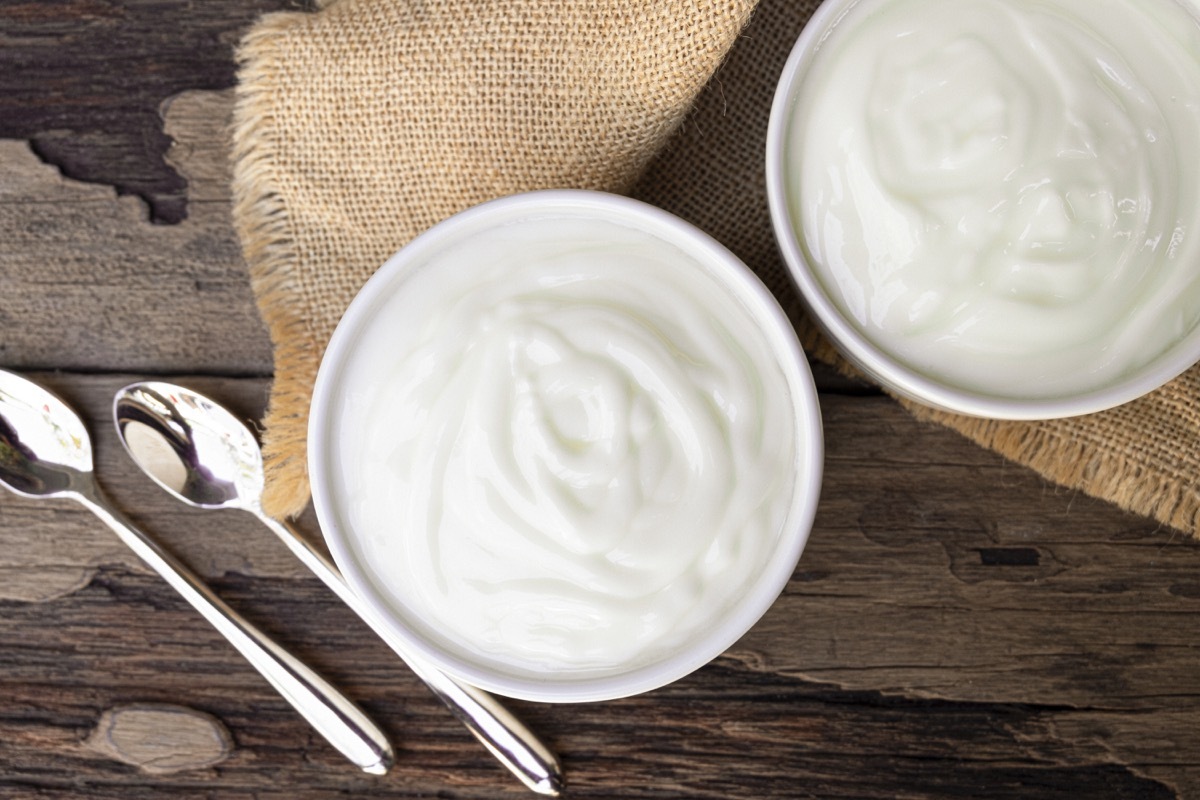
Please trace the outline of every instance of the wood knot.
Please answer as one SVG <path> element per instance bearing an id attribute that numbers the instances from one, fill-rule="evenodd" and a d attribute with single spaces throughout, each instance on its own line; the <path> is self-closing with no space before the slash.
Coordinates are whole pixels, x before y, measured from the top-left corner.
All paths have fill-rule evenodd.
<path id="1" fill-rule="evenodd" d="M 234 743 L 227 729 L 216 717 L 188 707 L 166 704 L 132 704 L 113 707 L 105 712 L 84 745 L 97 753 L 137 767 L 147 773 L 165 774 L 208 767 L 224 761 L 234 749 Z"/>

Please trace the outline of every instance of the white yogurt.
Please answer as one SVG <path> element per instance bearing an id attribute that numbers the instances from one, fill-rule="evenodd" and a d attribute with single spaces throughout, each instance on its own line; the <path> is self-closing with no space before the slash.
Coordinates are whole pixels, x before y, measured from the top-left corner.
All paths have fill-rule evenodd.
<path id="1" fill-rule="evenodd" d="M 1200 29 L 1194 4 L 1166 0 L 862 0 L 848 9 L 819 44 L 802 84 L 786 134 L 785 176 L 788 203 L 806 258 L 832 299 L 875 345 L 920 373 L 965 390 L 1012 398 L 1058 398 L 1108 386 L 1143 367 L 1195 328 L 1200 315 Z"/>
<path id="2" fill-rule="evenodd" d="M 329 474 L 348 538 L 375 591 L 427 638 L 460 657 L 516 675 L 602 675 L 655 661 L 687 645 L 745 595 L 775 558 L 798 493 L 797 461 L 814 446 L 800 441 L 796 399 L 781 363 L 781 341 L 752 314 L 749 295 L 701 258 L 651 234 L 612 220 L 567 215 L 529 217 L 480 230 L 425 255 L 370 311 L 338 376 Z"/>

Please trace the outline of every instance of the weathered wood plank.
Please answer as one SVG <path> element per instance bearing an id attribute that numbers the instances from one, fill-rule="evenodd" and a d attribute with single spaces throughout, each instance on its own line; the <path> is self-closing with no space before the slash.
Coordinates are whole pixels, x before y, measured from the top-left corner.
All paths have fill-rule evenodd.
<path id="1" fill-rule="evenodd" d="M 157 221 L 178 222 L 187 215 L 186 181 L 162 159 L 170 141 L 161 128 L 158 108 L 165 99 L 188 89 L 218 90 L 234 85 L 233 49 L 242 30 L 263 12 L 309 7 L 301 0 L 238 0 L 234 2 L 174 0 L 0 0 L 0 138 L 30 140 L 40 156 L 76 179 L 112 186 L 145 199 Z"/>
<path id="2" fill-rule="evenodd" d="M 118 197 L 112 188 L 69 180 L 38 159 L 25 142 L 0 141 L 0 304 L 0 364 L 20 368 L 59 368 L 91 370 L 219 371 L 228 374 L 270 374 L 272 361 L 269 340 L 253 303 L 247 275 L 230 217 L 224 127 L 231 105 L 227 95 L 200 92 L 179 97 L 169 104 L 167 128 L 177 137 L 172 152 L 195 197 L 188 220 L 176 225 L 156 225 L 149 220 L 144 203 L 133 196 Z"/>
<path id="3" fill-rule="evenodd" d="M 1144 734 L 1147 715 L 1027 704 L 978 703 L 894 697 L 744 669 L 736 659 L 726 658 L 677 685 L 641 698 L 569 708 L 516 705 L 565 756 L 576 797 L 796 797 L 799 785 L 822 797 L 894 797 L 903 785 L 902 796 L 1077 797 L 1168 797 L 1170 779 L 1189 796 L 1183 781 L 1195 766 L 1179 753 L 1149 752 L 1146 766 L 1120 752 L 1123 742 L 1112 734 L 1127 724 Z M 402 747 L 395 776 L 378 782 L 355 774 L 300 724 L 246 667 L 227 659 L 215 639 L 187 631 L 186 610 L 168 602 L 159 604 L 151 655 L 135 652 L 152 645 L 132 638 L 125 649 L 106 642 L 106 623 L 118 627 L 158 587 L 136 576 L 114 576 L 126 589 L 62 607 L 56 619 L 66 622 L 82 613 L 89 626 L 72 630 L 78 649 L 62 655 L 64 674 L 80 686 L 7 685 L 10 711 L 22 711 L 20 726 L 4 724 L 8 744 L 0 750 L 0 789 L 38 780 L 37 770 L 55 764 L 92 786 L 125 787 L 136 797 L 171 786 L 186 789 L 199 779 L 223 797 L 240 791 L 275 790 L 267 796 L 320 796 L 335 789 L 370 792 L 371 796 L 406 797 L 443 788 L 460 797 L 509 795 L 506 780 L 458 727 L 375 647 L 359 645 L 321 613 L 333 610 L 278 582 L 218 586 L 234 602 L 299 607 L 303 615 L 282 638 L 329 674 L 386 724 Z M 164 697 L 214 713 L 231 730 L 239 749 L 214 773 L 151 780 L 109 760 L 97 761 L 70 746 L 108 702 L 161 702 Z M 1138 773 L 1165 769 L 1163 762 L 1184 765 L 1159 782 Z M 1170 726 L 1145 744 L 1179 741 Z M 109 671 L 85 668 L 99 660 L 108 662 Z M 326 634 L 318 645 L 309 637 L 315 628 Z M 128 676 L 114 686 L 113 674 Z"/>
<path id="4" fill-rule="evenodd" d="M 1200 670 L 1196 670 L 1198 546 L 1092 499 L 1068 495 L 940 428 L 918 424 L 886 397 L 824 396 L 829 455 L 826 488 L 813 535 L 789 589 L 760 624 L 716 663 L 672 688 L 617 703 L 569 707 L 520 706 L 565 756 L 578 797 L 796 797 L 798 780 L 822 797 L 893 797 L 901 785 L 909 796 L 1070 797 L 1186 797 L 1200 790 L 1200 750 L 1191 734 L 1200 718 Z M 39 784 L 43 772 L 86 776 L 94 796 L 129 789 L 129 797 L 150 797 L 167 786 L 70 752 L 103 710 L 120 703 L 174 701 L 214 714 L 228 727 L 239 747 L 208 783 L 226 796 L 272 795 L 271 782 L 302 763 L 303 783 L 315 797 L 336 788 L 402 798 L 449 786 L 460 797 L 503 795 L 510 782 L 378 642 L 248 518 L 186 510 L 140 478 L 107 429 L 110 394 L 132 375 L 42 375 L 82 410 L 96 431 L 104 479 L 118 500 L 216 584 L 226 599 L 348 689 L 394 731 L 404 753 L 395 775 L 378 785 L 353 775 L 181 601 L 119 553 L 89 563 L 94 578 L 73 594 L 43 603 L 5 603 L 0 629 L 1 690 L 17 700 L 1 720 L 0 788 Z M 63 511 L 0 495 L 0 553 L 23 546 L 11 514 L 60 532 L 62 553 L 86 552 L 87 540 L 112 538 L 84 515 L 63 525 Z M 253 417 L 262 407 L 264 379 L 179 378 Z M 276 785 L 303 797 L 294 779 Z"/>

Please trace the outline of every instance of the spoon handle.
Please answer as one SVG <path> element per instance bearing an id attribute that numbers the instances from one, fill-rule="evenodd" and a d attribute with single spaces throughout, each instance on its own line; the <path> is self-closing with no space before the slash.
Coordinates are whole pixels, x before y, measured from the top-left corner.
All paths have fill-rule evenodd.
<path id="1" fill-rule="evenodd" d="M 328 742 L 366 773 L 384 775 L 393 763 L 393 750 L 384 733 L 344 695 L 227 605 L 190 570 L 135 526 L 105 498 L 98 488 L 92 485 L 80 489 L 74 497 L 103 521 L 151 568 L 176 590 L 235 647 Z"/>
<path id="2" fill-rule="evenodd" d="M 558 796 L 564 785 L 561 766 L 555 754 L 531 731 L 493 696 L 482 690 L 456 680 L 412 653 L 410 647 L 394 635 L 377 613 L 354 593 L 333 563 L 319 551 L 291 524 L 274 519 L 255 509 L 256 516 L 282 539 L 292 552 L 370 627 L 410 668 L 492 754 L 530 789 L 540 794 Z"/>

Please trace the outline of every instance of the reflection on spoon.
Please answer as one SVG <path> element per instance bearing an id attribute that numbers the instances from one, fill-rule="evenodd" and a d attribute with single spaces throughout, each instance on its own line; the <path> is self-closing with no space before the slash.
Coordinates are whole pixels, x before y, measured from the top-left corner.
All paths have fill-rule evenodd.
<path id="1" fill-rule="evenodd" d="M 226 605 L 191 571 L 126 519 L 105 497 L 94 477 L 91 440 L 81 419 L 69 406 L 39 385 L 12 373 L 0 371 L 0 485 L 29 498 L 69 498 L 82 504 L 107 524 L 147 565 L 158 573 L 218 630 L 333 746 L 367 773 L 385 774 L 393 762 L 393 751 L 382 731 L 341 693 Z"/>
<path id="2" fill-rule="evenodd" d="M 263 511 L 261 501 L 264 482 L 261 450 L 249 429 L 221 405 L 184 387 L 161 382 L 139 382 L 119 390 L 114 401 L 114 419 L 121 439 L 133 460 L 162 487 L 190 505 L 210 509 L 235 508 L 252 513 L 281 538 L 288 548 L 356 613 L 399 655 L 484 745 L 529 788 L 539 793 L 557 797 L 564 785 L 558 757 L 491 695 L 477 688 L 459 682 L 425 662 L 389 631 L 386 623 L 348 587 L 335 565 L 290 524 L 273 519 Z"/>

